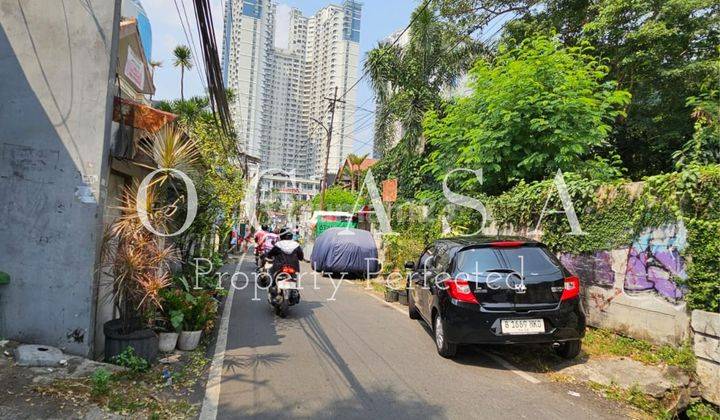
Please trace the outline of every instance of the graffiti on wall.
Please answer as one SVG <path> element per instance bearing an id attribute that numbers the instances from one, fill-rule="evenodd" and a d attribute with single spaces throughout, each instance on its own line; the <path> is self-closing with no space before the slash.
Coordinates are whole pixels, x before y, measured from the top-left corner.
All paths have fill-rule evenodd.
<path id="1" fill-rule="evenodd" d="M 612 266 L 612 257 L 609 251 L 598 251 L 593 254 L 582 254 L 578 255 L 570 254 L 562 254 L 560 257 L 561 261 L 565 267 L 580 278 L 587 284 L 607 288 L 611 288 L 614 286 L 615 276 Z"/>
<path id="2" fill-rule="evenodd" d="M 686 245 L 686 232 L 684 226 L 682 222 L 657 228 L 649 228 L 642 232 L 633 243 L 629 250 L 624 285 L 625 291 L 633 293 L 640 292 L 654 292 L 668 300 L 674 302 L 682 300 L 684 293 L 682 286 L 678 285 L 678 280 L 686 279 L 685 264 L 681 254 Z"/>
<path id="3" fill-rule="evenodd" d="M 684 287 L 678 284 L 679 280 L 686 279 L 685 262 L 681 254 L 686 246 L 686 231 L 684 225 L 681 223 L 649 228 L 642 232 L 633 242 L 626 253 L 625 273 L 616 273 L 613 269 L 613 253 L 609 251 L 598 251 L 593 254 L 561 254 L 560 258 L 563 264 L 586 284 L 610 290 L 614 288 L 616 275 L 622 276 L 622 290 L 618 286 L 613 294 L 608 297 L 601 293 L 591 294 L 590 298 L 600 310 L 604 310 L 616 296 L 624 292 L 630 295 L 653 293 L 673 303 L 679 303 L 684 295 Z"/>

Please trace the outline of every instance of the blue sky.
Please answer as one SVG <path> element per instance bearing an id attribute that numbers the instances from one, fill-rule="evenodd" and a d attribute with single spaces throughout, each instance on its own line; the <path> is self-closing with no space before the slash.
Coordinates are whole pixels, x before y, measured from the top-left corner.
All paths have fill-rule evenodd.
<path id="1" fill-rule="evenodd" d="M 183 31 L 175 4 L 177 4 L 184 21 L 183 2 L 190 21 L 190 36 L 194 37 L 196 49 L 200 47 L 195 28 L 194 13 L 191 0 L 144 0 L 143 4 L 152 26 L 153 34 L 153 59 L 162 61 L 164 67 L 157 69 L 155 76 L 156 93 L 154 99 L 170 99 L 179 98 L 180 75 L 178 70 L 172 66 L 172 51 L 177 44 L 189 44 Z M 361 55 L 360 72 L 362 72 L 362 62 L 366 52 L 374 47 L 379 40 L 383 39 L 396 30 L 404 28 L 409 22 L 411 12 L 419 2 L 415 0 L 365 0 L 362 13 L 360 43 Z M 355 153 L 370 153 L 372 149 L 372 116 L 368 112 L 359 110 L 356 114 Z M 331 2 L 327 0 L 286 0 L 277 2 L 299 8 L 307 17 Z M 185 77 L 185 97 L 204 93 L 197 67 L 193 69 Z M 225 0 L 211 0 L 213 11 L 218 48 L 222 48 L 221 38 L 223 22 L 222 8 Z M 374 109 L 371 90 L 366 80 L 363 80 L 358 87 L 357 105 L 361 105 L 370 110 Z"/>

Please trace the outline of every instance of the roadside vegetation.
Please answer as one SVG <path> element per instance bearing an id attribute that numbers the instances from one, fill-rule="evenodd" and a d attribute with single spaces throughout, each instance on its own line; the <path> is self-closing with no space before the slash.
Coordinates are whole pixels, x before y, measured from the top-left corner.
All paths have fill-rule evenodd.
<path id="1" fill-rule="evenodd" d="M 77 405 L 87 406 L 94 403 L 106 411 L 135 418 L 167 419 L 186 418 L 194 418 L 198 413 L 198 399 L 193 397 L 196 385 L 206 372 L 209 360 L 206 356 L 206 346 L 202 345 L 195 350 L 184 354 L 176 363 L 149 365 L 144 360 L 130 354 L 123 355 L 121 365 L 126 365 L 127 371 L 113 374 L 103 368 L 98 369 L 87 379 L 70 379 L 58 380 L 49 385 L 37 385 L 34 390 L 40 395 L 70 401 Z"/>
<path id="2" fill-rule="evenodd" d="M 695 366 L 695 358 L 691 343 L 687 342 L 678 347 L 669 345 L 656 346 L 646 341 L 621 336 L 605 330 L 592 328 L 588 328 L 583 343 L 583 352 L 592 357 L 601 357 L 612 356 L 627 357 L 651 365 L 664 364 L 670 366 L 676 366 L 688 373 L 693 374 Z"/>

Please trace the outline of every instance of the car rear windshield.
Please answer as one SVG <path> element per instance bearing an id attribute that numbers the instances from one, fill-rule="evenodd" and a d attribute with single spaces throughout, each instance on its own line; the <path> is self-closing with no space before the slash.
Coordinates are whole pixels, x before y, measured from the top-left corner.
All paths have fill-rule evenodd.
<path id="1" fill-rule="evenodd" d="M 547 275 L 561 272 L 557 263 L 545 249 L 538 247 L 519 247 L 517 248 L 473 248 L 460 251 L 457 255 L 456 273 L 465 273 L 472 276 L 494 271 L 511 270 L 524 275 Z"/>

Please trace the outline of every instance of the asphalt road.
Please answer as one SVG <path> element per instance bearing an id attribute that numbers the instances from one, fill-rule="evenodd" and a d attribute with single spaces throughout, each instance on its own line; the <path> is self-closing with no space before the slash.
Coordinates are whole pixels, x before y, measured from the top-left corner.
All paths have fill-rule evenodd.
<path id="1" fill-rule="evenodd" d="M 541 374 L 513 371 L 512 366 L 476 347 L 461 348 L 456 360 L 446 360 L 437 355 L 430 332 L 423 323 L 409 319 L 407 314 L 387 305 L 356 284 L 341 283 L 334 300 L 329 300 L 335 289 L 330 279 L 317 276 L 317 290 L 308 274 L 300 304 L 292 307 L 286 320 L 276 317 L 265 300 L 264 291 L 259 291 L 260 300 L 252 300 L 255 294 L 253 287 L 235 291 L 229 319 L 217 414 L 217 418 L 364 418 L 376 419 L 433 418 L 617 418 L 625 415 L 621 408 L 587 391 L 579 397 L 568 394 L 569 385 L 554 383 Z M 247 261 L 240 265 L 240 271 L 251 273 L 255 265 Z"/>

